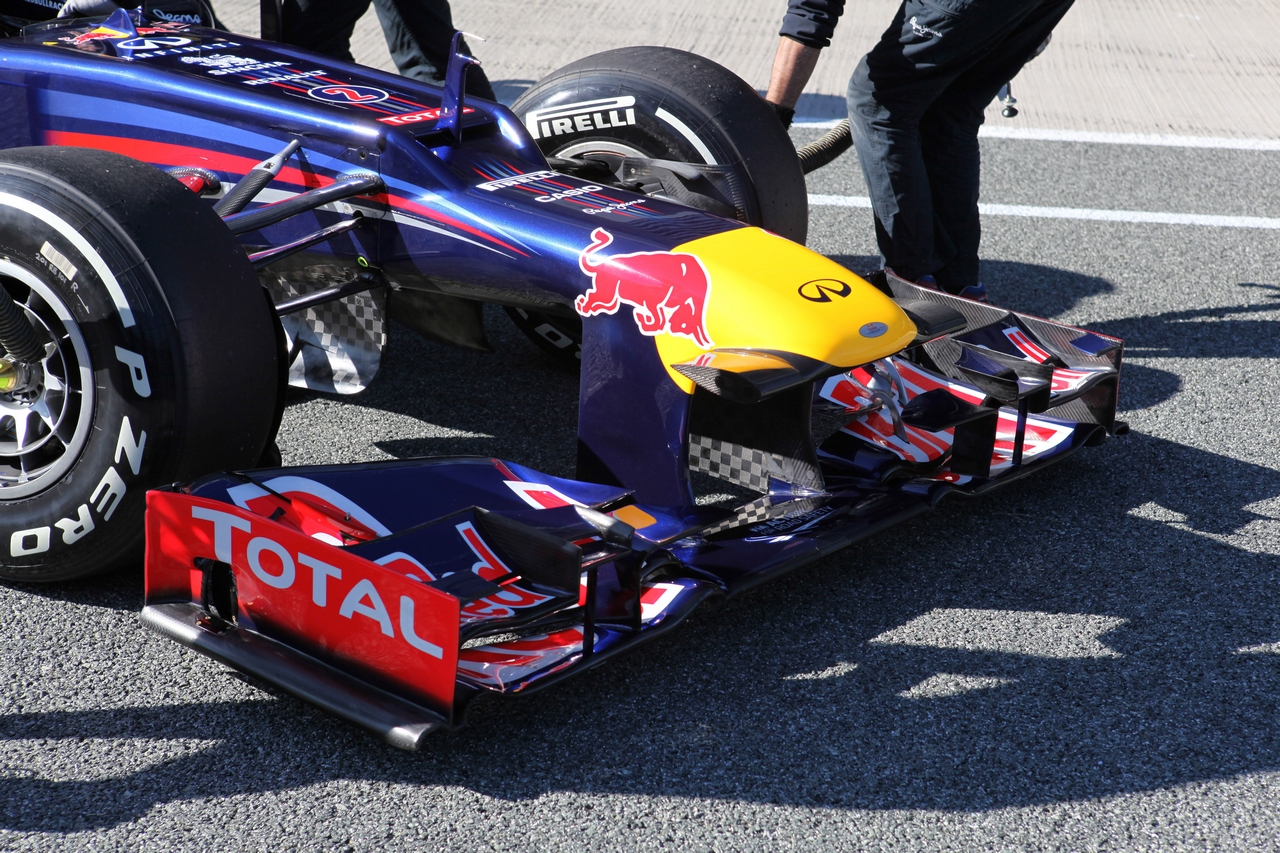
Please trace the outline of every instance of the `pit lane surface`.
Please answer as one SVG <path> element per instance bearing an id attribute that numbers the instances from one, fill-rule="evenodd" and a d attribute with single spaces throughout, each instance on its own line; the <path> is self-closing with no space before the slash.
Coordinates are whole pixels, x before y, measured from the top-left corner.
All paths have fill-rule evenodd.
<path id="1" fill-rule="evenodd" d="M 404 754 L 287 697 L 271 696 L 139 626 L 141 569 L 77 584 L 0 587 L 0 849 L 457 850 L 1015 850 L 1269 850 L 1280 844 L 1280 430 L 1279 426 L 1280 235 L 1274 230 L 995 216 L 984 217 L 984 278 L 996 303 L 1117 334 L 1128 342 L 1121 403 L 1133 433 L 981 500 L 954 503 L 698 617 L 661 642 L 539 696 L 477 703 L 465 730 L 433 737 L 420 754 Z M 497 354 L 486 357 L 427 344 L 398 328 L 378 383 L 356 400 L 293 394 L 281 440 L 287 463 L 337 462 L 445 453 L 496 454 L 557 474 L 571 473 L 577 380 L 551 364 L 494 312 L 489 323 Z M 1280 218 L 1280 153 L 995 139 L 984 139 L 984 203 Z M 815 206 L 809 243 L 858 271 L 872 269 L 874 248 L 869 210 Z M 855 198 L 866 194 L 853 159 L 847 156 L 810 178 L 811 193 Z"/>

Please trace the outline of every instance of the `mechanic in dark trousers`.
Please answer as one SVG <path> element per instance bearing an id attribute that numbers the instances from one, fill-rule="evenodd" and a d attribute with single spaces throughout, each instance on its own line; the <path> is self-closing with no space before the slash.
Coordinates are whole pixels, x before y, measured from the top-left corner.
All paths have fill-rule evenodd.
<path id="1" fill-rule="evenodd" d="M 878 245 L 886 267 L 907 280 L 936 285 L 947 292 L 985 301 L 985 288 L 979 281 L 980 222 L 978 208 L 980 160 L 978 133 L 985 108 L 1036 52 L 1075 0 L 905 0 L 879 41 L 856 67 L 847 94 L 851 133 L 872 202 Z M 766 96 L 788 125 L 801 92 L 812 73 L 821 49 L 828 46 L 845 0 L 790 0 Z"/>
<path id="2" fill-rule="evenodd" d="M 390 52 L 402 76 L 439 85 L 444 80 L 454 28 L 448 0 L 283 0 L 282 41 L 342 60 L 351 61 L 350 40 L 357 22 L 373 2 Z M 466 94 L 496 101 L 494 92 L 482 69 L 473 65 L 466 74 Z M 459 46 L 463 53 L 471 52 L 463 40 Z"/>
<path id="3" fill-rule="evenodd" d="M 373 2 L 375 6 L 392 57 L 402 75 L 420 81 L 437 84 L 443 81 L 454 31 L 449 3 L 445 0 L 284 0 L 282 7 L 282 41 L 342 60 L 354 61 L 350 48 L 350 40 L 356 24 Z M 24 0 L 9 4 L 19 8 L 11 14 L 36 20 L 57 16 L 110 14 L 118 6 L 113 0 Z M 466 74 L 466 94 L 491 100 L 497 100 L 483 69 L 472 65 Z M 468 54 L 470 50 L 463 39 L 459 50 Z"/>

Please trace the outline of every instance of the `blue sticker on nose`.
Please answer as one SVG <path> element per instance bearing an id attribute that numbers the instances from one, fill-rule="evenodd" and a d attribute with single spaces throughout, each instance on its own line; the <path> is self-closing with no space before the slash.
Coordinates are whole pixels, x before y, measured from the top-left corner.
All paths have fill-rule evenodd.
<path id="1" fill-rule="evenodd" d="M 863 325 L 859 330 L 860 335 L 867 338 L 875 338 L 881 336 L 887 332 L 888 328 L 886 324 L 879 322 L 874 322 Z"/>

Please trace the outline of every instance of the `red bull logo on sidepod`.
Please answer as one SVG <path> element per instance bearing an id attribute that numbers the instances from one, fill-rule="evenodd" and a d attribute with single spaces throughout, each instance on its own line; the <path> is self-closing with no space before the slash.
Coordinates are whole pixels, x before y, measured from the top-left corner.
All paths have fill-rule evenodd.
<path id="1" fill-rule="evenodd" d="M 579 262 L 581 270 L 592 279 L 592 286 L 575 300 L 575 309 L 583 317 L 616 313 L 623 303 L 632 306 L 634 318 L 641 332 L 649 337 L 664 333 L 687 337 L 704 349 L 714 347 L 706 327 L 706 310 L 711 288 L 710 276 L 699 258 L 692 254 L 660 251 L 602 256 L 598 253 L 614 241 L 612 235 L 602 228 L 592 232 L 592 243 L 581 252 Z"/>

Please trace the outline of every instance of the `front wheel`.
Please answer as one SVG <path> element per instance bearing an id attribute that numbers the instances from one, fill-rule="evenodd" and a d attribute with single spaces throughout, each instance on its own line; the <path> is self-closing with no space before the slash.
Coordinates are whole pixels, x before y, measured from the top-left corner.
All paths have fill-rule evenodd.
<path id="1" fill-rule="evenodd" d="M 0 393 L 0 578 L 23 581 L 55 581 L 106 571 L 141 556 L 146 489 L 220 469 L 253 466 L 272 437 L 278 392 L 275 320 L 247 257 L 211 208 L 176 180 L 141 162 L 97 150 L 46 147 L 0 151 L 0 299 L 12 300 L 33 331 L 43 355 L 10 371 L 11 379 Z"/>
<path id="2" fill-rule="evenodd" d="M 721 167 L 728 170 L 736 218 L 803 244 L 806 240 L 808 216 L 807 190 L 795 148 L 774 111 L 756 91 L 730 71 L 702 56 L 671 48 L 642 46 L 610 50 L 578 60 L 541 79 L 511 106 L 547 157 L 598 158 L 614 164 L 629 156 Z M 527 310 L 507 309 L 517 325 L 537 346 L 568 361 L 580 359 L 581 326 L 579 318 L 555 316 Z"/>

